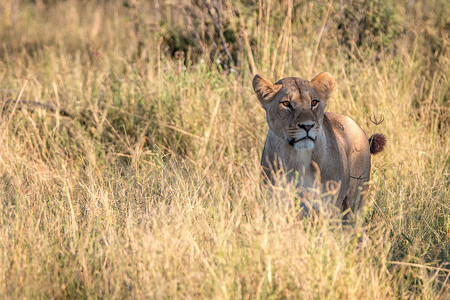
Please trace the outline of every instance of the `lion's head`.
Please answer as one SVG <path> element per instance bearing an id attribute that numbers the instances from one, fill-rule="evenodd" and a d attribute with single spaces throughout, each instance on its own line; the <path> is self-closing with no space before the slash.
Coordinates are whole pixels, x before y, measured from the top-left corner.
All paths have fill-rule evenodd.
<path id="1" fill-rule="evenodd" d="M 327 72 L 323 72 L 310 81 L 296 77 L 290 77 L 282 79 L 274 84 L 260 76 L 256 75 L 253 80 L 253 87 L 261 104 L 266 111 L 268 124 L 270 129 L 276 136 L 296 149 L 310 149 L 314 148 L 319 131 L 323 121 L 326 104 L 335 85 L 333 76 Z"/>

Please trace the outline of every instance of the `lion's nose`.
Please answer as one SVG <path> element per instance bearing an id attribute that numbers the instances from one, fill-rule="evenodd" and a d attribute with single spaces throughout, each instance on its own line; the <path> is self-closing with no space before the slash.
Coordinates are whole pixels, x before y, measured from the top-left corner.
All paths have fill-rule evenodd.
<path id="1" fill-rule="evenodd" d="M 314 123 L 310 124 L 298 124 L 299 127 L 303 129 L 308 133 L 310 129 L 314 127 Z"/>

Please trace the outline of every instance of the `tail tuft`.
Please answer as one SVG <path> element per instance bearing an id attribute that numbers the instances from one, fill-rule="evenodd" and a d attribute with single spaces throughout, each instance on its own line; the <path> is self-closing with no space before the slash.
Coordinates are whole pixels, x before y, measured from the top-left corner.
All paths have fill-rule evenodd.
<path id="1" fill-rule="evenodd" d="M 376 154 L 382 151 L 383 151 L 384 148 L 386 144 L 386 137 L 382 134 L 374 134 L 369 138 L 370 152 L 372 154 Z"/>

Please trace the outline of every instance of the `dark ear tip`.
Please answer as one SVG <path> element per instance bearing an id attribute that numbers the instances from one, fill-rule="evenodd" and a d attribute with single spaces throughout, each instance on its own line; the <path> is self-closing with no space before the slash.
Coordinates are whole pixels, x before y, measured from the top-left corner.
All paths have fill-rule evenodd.
<path id="1" fill-rule="evenodd" d="M 260 79 L 261 78 L 259 74 L 256 74 L 253 79 L 252 82 L 253 87 L 255 87 L 255 86 Z"/>
<path id="2" fill-rule="evenodd" d="M 257 74 L 256 74 L 253 79 L 252 82 L 253 88 L 256 93 L 261 87 L 259 86 L 264 83 L 264 79 L 261 75 Z"/>

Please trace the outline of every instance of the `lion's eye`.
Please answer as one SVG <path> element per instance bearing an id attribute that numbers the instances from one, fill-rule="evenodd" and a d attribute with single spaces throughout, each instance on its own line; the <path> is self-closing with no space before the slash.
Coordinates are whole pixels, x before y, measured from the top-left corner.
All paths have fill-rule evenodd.
<path id="1" fill-rule="evenodd" d="M 319 101 L 315 99 L 311 101 L 311 106 L 314 107 L 318 105 Z"/>
<path id="2" fill-rule="evenodd" d="M 281 102 L 283 106 L 288 107 L 292 106 L 291 105 L 289 101 L 284 101 L 282 102 Z"/>

